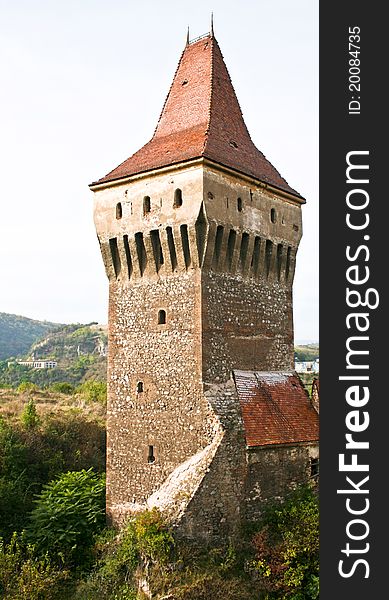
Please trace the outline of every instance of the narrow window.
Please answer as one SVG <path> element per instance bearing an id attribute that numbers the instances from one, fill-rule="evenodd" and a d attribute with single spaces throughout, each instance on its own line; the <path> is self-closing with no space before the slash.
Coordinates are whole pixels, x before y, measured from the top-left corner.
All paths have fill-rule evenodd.
<path id="1" fill-rule="evenodd" d="M 159 310 L 158 313 L 158 324 L 166 324 L 166 311 L 164 310 Z"/>
<path id="2" fill-rule="evenodd" d="M 319 474 L 319 459 L 317 458 L 311 458 L 310 461 L 310 476 L 313 478 L 317 478 Z"/>
<path id="3" fill-rule="evenodd" d="M 121 203 L 117 203 L 116 208 L 116 219 L 121 219 L 122 217 L 122 205 Z"/>
<path id="4" fill-rule="evenodd" d="M 242 199 L 239 197 L 237 200 L 237 208 L 238 212 L 242 212 L 243 206 Z"/>
<path id="5" fill-rule="evenodd" d="M 128 235 L 124 235 L 123 238 L 123 242 L 125 250 L 126 258 L 127 261 L 128 275 L 130 279 L 133 271 L 131 255 L 129 245 L 128 239 Z"/>
<path id="6" fill-rule="evenodd" d="M 149 196 L 145 196 L 143 199 L 143 214 L 145 215 L 151 211 L 151 200 Z"/>
<path id="7" fill-rule="evenodd" d="M 160 238 L 159 230 L 152 230 L 150 233 L 151 241 L 153 250 L 153 254 L 157 272 L 159 272 L 160 268 L 164 263 L 164 259 L 163 254 Z"/>
<path id="8" fill-rule="evenodd" d="M 176 208 L 181 207 L 183 203 L 182 196 L 182 190 L 178 188 L 177 188 L 174 193 L 174 205 L 173 203 L 174 208 Z"/>
<path id="9" fill-rule="evenodd" d="M 139 381 L 137 384 L 137 393 L 142 393 L 144 390 L 144 386 L 142 381 Z"/>
<path id="10" fill-rule="evenodd" d="M 141 276 L 144 272 L 146 267 L 147 262 L 147 258 L 146 251 L 143 238 L 143 232 L 139 232 L 135 234 L 135 240 L 136 246 L 139 265 Z"/>
<path id="11" fill-rule="evenodd" d="M 115 275 L 117 278 L 120 273 L 121 269 L 121 265 L 120 258 L 118 250 L 117 239 L 113 238 L 109 240 L 109 244 L 111 253 L 112 261 L 114 269 Z"/>
<path id="12" fill-rule="evenodd" d="M 168 245 L 171 263 L 172 267 L 172 271 L 175 271 L 177 267 L 177 257 L 175 245 L 174 241 L 173 232 L 171 227 L 167 227 L 166 229 Z"/>
<path id="13" fill-rule="evenodd" d="M 245 233 L 242 234 L 241 242 L 239 260 L 240 267 L 243 271 L 245 265 L 249 240 L 249 234 Z"/>
<path id="14" fill-rule="evenodd" d="M 154 447 L 151 445 L 149 445 L 148 448 L 148 455 L 147 459 L 149 464 L 153 463 L 155 462 Z"/>
<path id="15" fill-rule="evenodd" d="M 287 282 L 289 278 L 290 269 L 291 255 L 291 248 L 292 247 L 288 246 L 286 260 L 286 273 L 285 275 Z"/>
<path id="16" fill-rule="evenodd" d="M 215 268 L 217 268 L 220 256 L 223 237 L 224 231 L 224 227 L 220 225 L 217 228 L 216 233 L 214 250 L 212 266 Z"/>
<path id="17" fill-rule="evenodd" d="M 271 210 L 271 221 L 272 223 L 276 223 L 276 211 L 273 207 Z"/>
<path id="18" fill-rule="evenodd" d="M 253 256 L 252 254 L 251 266 L 253 274 L 256 275 L 258 271 L 259 266 L 260 250 L 260 246 L 261 240 L 259 236 L 256 236 L 254 241 Z"/>
<path id="19" fill-rule="evenodd" d="M 188 226 L 186 225 L 181 225 L 180 228 L 181 238 L 184 257 L 186 269 L 188 269 L 191 263 L 190 248 L 189 243 L 188 230 Z"/>
<path id="20" fill-rule="evenodd" d="M 272 255 L 273 245 L 272 241 L 268 240 L 266 240 L 265 253 L 266 277 L 268 277 L 269 276 L 271 264 Z"/>
<path id="21" fill-rule="evenodd" d="M 282 244 L 278 244 L 277 247 L 277 277 L 279 281 L 281 277 L 282 257 L 283 250 L 283 246 Z"/>
<path id="22" fill-rule="evenodd" d="M 229 234 L 227 244 L 227 255 L 226 259 L 227 267 L 228 271 L 231 271 L 232 267 L 233 258 L 236 239 L 236 233 L 232 228 L 229 232 Z"/>

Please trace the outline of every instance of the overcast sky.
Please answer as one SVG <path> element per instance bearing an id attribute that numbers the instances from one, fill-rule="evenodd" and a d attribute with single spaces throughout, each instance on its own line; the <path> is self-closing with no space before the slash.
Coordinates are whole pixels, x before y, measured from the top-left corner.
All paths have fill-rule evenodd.
<path id="1" fill-rule="evenodd" d="M 318 340 L 318 0 L 197 0 L 193 2 L 170 0 L 66 0 L 0 0 L 0 76 L 1 86 L 0 135 L 1 203 L 0 242 L 1 311 L 57 322 L 107 322 L 107 284 L 93 223 L 92 196 L 88 184 L 104 175 L 145 144 L 151 137 L 184 46 L 188 24 L 191 39 L 209 31 L 210 13 L 214 12 L 215 34 L 228 67 L 252 140 L 293 188 L 307 199 L 303 212 L 303 237 L 298 255 L 294 291 L 295 340 Z"/>

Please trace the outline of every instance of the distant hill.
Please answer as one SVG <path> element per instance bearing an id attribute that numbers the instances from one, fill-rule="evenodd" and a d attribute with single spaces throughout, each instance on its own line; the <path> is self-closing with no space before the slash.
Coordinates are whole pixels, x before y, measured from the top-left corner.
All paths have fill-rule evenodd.
<path id="1" fill-rule="evenodd" d="M 57 328 L 62 326 L 61 324 L 44 321 L 35 320 L 21 316 L 0 312 L 0 360 L 21 355 L 26 353 L 34 342 L 41 338 L 49 332 Z"/>
<path id="2" fill-rule="evenodd" d="M 88 324 L 73 324 L 56 326 L 52 331 L 48 331 L 30 346 L 28 350 L 19 355 L 9 365 L 7 360 L 0 364 L 0 385 L 9 385 L 16 388 L 22 381 L 28 381 L 42 387 L 48 387 L 55 383 L 66 382 L 76 386 L 88 380 L 105 381 L 107 364 L 107 327 L 95 323 Z M 57 367 L 50 369 L 34 369 L 17 363 L 20 359 L 27 360 L 51 359 L 57 362 Z"/>
<path id="3" fill-rule="evenodd" d="M 302 345 L 298 345 L 294 348 L 296 359 L 299 361 L 312 361 L 319 358 L 319 344 L 313 343 L 312 344 Z"/>

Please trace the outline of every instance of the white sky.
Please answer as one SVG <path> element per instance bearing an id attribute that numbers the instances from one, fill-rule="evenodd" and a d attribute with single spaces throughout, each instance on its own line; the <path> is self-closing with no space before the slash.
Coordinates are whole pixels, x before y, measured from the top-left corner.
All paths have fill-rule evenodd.
<path id="1" fill-rule="evenodd" d="M 223 54 L 253 141 L 292 186 L 308 200 L 303 210 L 303 237 L 298 255 L 294 291 L 295 340 L 318 340 L 318 0 L 195 0 L 145 0 L 138 2 L 125 0 L 0 0 L 0 160 L 1 194 L 0 249 L 0 311 L 59 322 L 107 322 L 107 284 L 92 219 L 92 194 L 87 185 L 104 175 L 147 142 L 151 137 L 185 43 L 188 24 L 191 39 L 208 31 L 211 10 L 214 14 L 215 33 Z"/>

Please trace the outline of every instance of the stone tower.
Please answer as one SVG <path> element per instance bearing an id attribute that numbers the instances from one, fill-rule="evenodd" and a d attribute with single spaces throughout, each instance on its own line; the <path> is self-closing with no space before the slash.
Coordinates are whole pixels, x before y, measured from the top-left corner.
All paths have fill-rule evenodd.
<path id="1" fill-rule="evenodd" d="M 114 523 L 158 498 L 182 519 L 191 512 L 188 507 L 200 488 L 212 494 L 204 476 L 214 467 L 220 475 L 224 499 L 212 508 L 229 530 L 242 512 L 245 480 L 244 431 L 231 375 L 233 371 L 292 371 L 293 363 L 292 286 L 296 254 L 301 235 L 301 206 L 305 200 L 291 188 L 250 139 L 221 51 L 213 34 L 208 34 L 186 44 L 152 139 L 131 157 L 91 186 L 95 200 L 94 218 L 109 284 L 107 511 Z M 192 514 L 189 530 L 198 527 Z"/>

